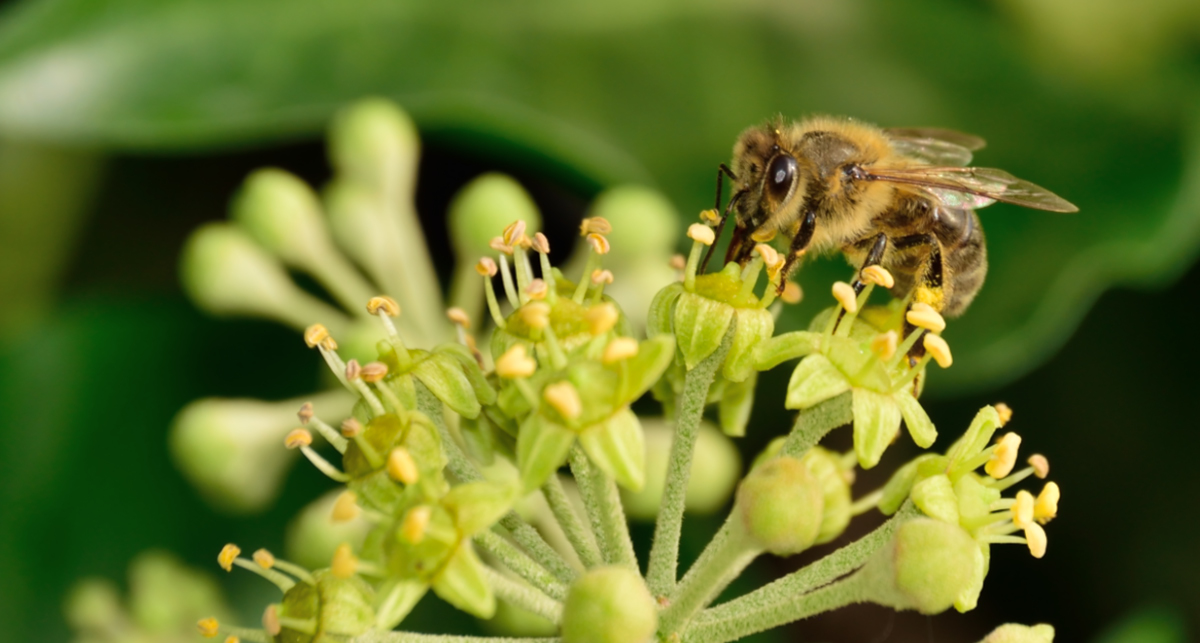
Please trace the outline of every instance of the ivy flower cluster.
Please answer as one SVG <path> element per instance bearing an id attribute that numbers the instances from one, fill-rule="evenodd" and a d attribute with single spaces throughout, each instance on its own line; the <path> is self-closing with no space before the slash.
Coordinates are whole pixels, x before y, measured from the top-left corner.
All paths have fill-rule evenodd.
<path id="1" fill-rule="evenodd" d="M 855 487 L 856 469 L 875 467 L 904 426 L 918 447 L 932 447 L 939 433 L 919 402 L 929 364 L 953 365 L 943 319 L 931 308 L 903 300 L 870 306 L 874 286 L 893 287 L 894 278 L 879 266 L 860 271 L 861 293 L 841 281 L 832 286 L 832 304 L 804 331 L 775 334 L 776 317 L 802 294 L 783 274 L 784 259 L 768 241 L 757 245 L 752 260 L 706 272 L 700 259 L 715 242 L 716 212 L 706 211 L 688 229 L 689 255 L 670 257 L 670 234 L 656 246 L 638 228 L 622 236 L 622 226 L 655 228 L 656 199 L 635 191 L 603 198 L 581 224 L 575 257 L 559 264 L 530 201 L 508 178 L 488 176 L 469 185 L 451 208 L 450 227 L 458 255 L 449 302 L 443 299 L 410 205 L 416 140 L 403 114 L 388 104 L 370 103 L 349 111 L 335 126 L 332 148 L 338 176 L 322 198 L 291 176 L 273 169 L 252 176 L 234 206 L 235 224 L 216 224 L 196 233 L 184 262 L 190 291 L 209 311 L 270 316 L 295 326 L 328 368 L 329 391 L 284 405 L 291 419 L 281 422 L 275 406 L 247 401 L 205 400 L 182 412 L 171 439 L 180 465 L 210 500 L 249 511 L 270 503 L 291 454 L 299 454 L 340 487 L 298 539 L 329 543 L 291 561 L 260 548 L 247 557 L 237 543 L 214 548 L 220 569 L 251 571 L 279 589 L 279 599 L 263 608 L 260 626 L 236 627 L 221 614 L 197 615 L 200 634 L 225 641 L 330 642 L 724 643 L 860 601 L 929 614 L 975 608 L 991 561 L 991 544 L 1020 543 L 1039 559 L 1047 550 L 1046 524 L 1057 515 L 1059 487 L 1047 481 L 1038 494 L 1014 488 L 1029 478 L 1046 479 L 1049 461 L 1038 454 L 1017 470 L 1019 436 L 994 436 L 1012 416 L 1004 405 L 985 407 L 946 454 L 925 454 L 899 468 L 884 487 L 865 493 Z M 723 525 L 696 562 L 680 574 L 679 543 L 693 487 L 728 476 L 693 470 L 696 461 L 715 462 L 701 437 L 704 414 L 713 407 L 725 440 L 768 429 L 749 422 L 759 372 L 781 367 L 793 369 L 784 405 L 796 422 L 755 459 L 739 485 L 715 493 L 733 502 Z M 766 586 L 716 605 L 717 596 L 758 556 L 789 556 L 840 540 L 855 517 L 875 510 L 891 517 L 871 533 Z M 480 620 L 509 605 L 531 618 L 506 623 L 512 638 L 456 637 L 408 632 L 405 621 L 429 592 Z M 650 552 L 635 550 L 624 505 L 637 492 L 652 493 L 658 509 Z M 988 635 L 984 643 L 1049 643 L 1052 627 L 1009 624 Z M 347 313 L 301 291 L 283 267 L 309 272 Z M 853 449 L 842 454 L 819 444 L 828 432 L 852 425 Z M 666 419 L 644 417 L 632 405 L 650 394 Z M 615 297 L 623 281 L 650 283 L 652 294 Z M 648 426 L 671 425 L 669 440 L 647 440 Z M 621 257 L 622 242 L 647 246 Z M 647 464 L 665 460 L 665 474 Z"/>

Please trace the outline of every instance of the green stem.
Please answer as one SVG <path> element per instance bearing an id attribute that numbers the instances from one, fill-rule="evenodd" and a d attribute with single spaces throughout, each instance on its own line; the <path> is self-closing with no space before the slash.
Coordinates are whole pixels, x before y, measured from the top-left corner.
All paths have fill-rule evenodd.
<path id="1" fill-rule="evenodd" d="M 603 561 L 601 553 L 593 535 L 589 532 L 578 515 L 557 475 L 552 475 L 543 486 L 542 490 L 553 513 L 567 538 L 585 567 L 589 569 L 601 565 Z"/>
<path id="2" fill-rule="evenodd" d="M 687 373 L 676 419 L 676 427 L 669 458 L 664 490 L 656 523 L 655 533 L 646 576 L 649 589 L 655 597 L 669 596 L 674 589 L 677 573 L 679 544 L 694 450 L 709 390 L 729 350 L 736 327 L 736 318 L 730 325 L 719 348 Z"/>
<path id="3" fill-rule="evenodd" d="M 560 554 L 551 547 L 536 530 L 511 510 L 501 518 L 499 523 L 529 555 L 562 582 L 569 583 L 575 579 L 577 575 Z M 419 411 L 428 416 L 438 429 L 451 473 L 461 482 L 465 483 L 478 481 L 484 478 L 453 438 L 445 424 L 441 402 L 421 383 L 417 382 L 416 388 Z"/>
<path id="4" fill-rule="evenodd" d="M 830 431 L 852 421 L 852 392 L 846 392 L 800 412 L 792 430 L 786 439 L 779 454 L 800 458 Z"/>
<path id="5" fill-rule="evenodd" d="M 507 568 L 515 573 L 551 598 L 560 601 L 565 600 L 568 588 L 526 554 L 498 534 L 489 530 L 475 534 L 474 540 L 484 550 L 491 554 Z"/>
<path id="6" fill-rule="evenodd" d="M 488 637 L 430 634 L 396 631 L 383 632 L 379 631 L 372 631 L 350 639 L 350 643 L 561 643 L 561 638 L 557 637 L 529 638 L 502 637 Z"/>
<path id="7" fill-rule="evenodd" d="M 490 567 L 484 566 L 484 573 L 497 597 L 526 610 L 543 617 L 555 624 L 561 623 L 562 617 L 562 604 L 548 597 L 541 592 L 518 581 L 508 578 Z"/>
<path id="8" fill-rule="evenodd" d="M 791 596 L 789 601 L 774 604 L 757 611 L 735 615 L 722 619 L 697 620 L 684 634 L 682 640 L 686 643 L 725 643 L 738 640 L 746 636 L 859 602 L 864 602 L 867 579 L 864 575 L 856 574 L 806 594 Z"/>
<path id="9" fill-rule="evenodd" d="M 762 551 L 747 538 L 736 516 L 731 515 L 678 585 L 670 600 L 670 606 L 660 614 L 659 632 L 665 635 L 680 632 L 695 613 L 713 601 Z"/>
<path id="10" fill-rule="evenodd" d="M 615 482 L 592 464 L 577 443 L 570 452 L 570 466 L 578 485 L 593 531 L 597 538 L 605 563 L 622 565 L 638 571 L 638 566 L 621 501 Z"/>
<path id="11" fill-rule="evenodd" d="M 822 587 L 862 566 L 872 554 L 887 543 L 900 525 L 918 514 L 914 504 L 908 501 L 893 517 L 862 538 L 832 553 L 808 566 L 741 597 L 705 611 L 693 620 L 689 631 L 705 631 L 709 628 L 728 628 L 730 623 L 748 629 L 740 629 L 735 637 L 716 639 L 700 638 L 694 639 L 695 643 L 713 643 L 727 641 L 804 617 L 800 616 L 780 622 L 773 621 L 774 615 L 784 612 L 799 599 L 818 587 Z M 774 623 L 759 628 L 759 623 Z M 693 639 L 684 637 L 689 643 L 694 643 Z"/>

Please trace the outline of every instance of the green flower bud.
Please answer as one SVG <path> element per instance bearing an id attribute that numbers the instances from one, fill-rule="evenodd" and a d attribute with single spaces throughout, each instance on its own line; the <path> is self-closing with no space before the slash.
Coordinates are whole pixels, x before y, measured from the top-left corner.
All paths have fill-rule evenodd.
<path id="1" fill-rule="evenodd" d="M 490 632 L 500 636 L 519 637 L 552 637 L 558 633 L 558 625 L 543 617 L 503 599 L 498 599 L 495 614 L 492 619 L 483 622 L 483 626 Z"/>
<path id="2" fill-rule="evenodd" d="M 433 578 L 432 587 L 439 597 L 456 607 L 480 618 L 490 618 L 495 614 L 496 602 L 492 589 L 486 578 L 482 563 L 475 552 L 469 540 L 464 540 L 456 549 L 440 572 Z"/>
<path id="3" fill-rule="evenodd" d="M 637 491 L 642 488 L 645 478 L 645 445 L 641 426 L 636 415 L 627 408 L 622 408 L 606 420 L 590 427 L 579 434 L 579 441 L 591 461 L 624 488 Z"/>
<path id="4" fill-rule="evenodd" d="M 339 174 L 355 181 L 381 190 L 384 185 L 391 186 L 397 197 L 410 201 L 415 181 L 420 144 L 416 128 L 410 118 L 393 103 L 378 98 L 362 101 L 347 108 L 336 115 L 329 136 L 329 155 L 331 163 Z"/>
<path id="5" fill-rule="evenodd" d="M 706 422 L 701 424 L 692 461 L 692 474 L 689 478 L 686 494 L 686 508 L 690 514 L 712 514 L 725 505 L 739 480 L 742 466 L 740 455 L 734 443 L 713 426 Z M 674 424 L 662 419 L 642 419 L 643 430 L 646 446 L 645 483 L 640 491 L 635 493 L 627 490 L 622 491 L 623 506 L 629 516 L 635 520 L 652 521 L 657 516 L 665 483 L 669 454 L 674 434 Z"/>
<path id="6" fill-rule="evenodd" d="M 1017 624 L 1005 624 L 996 629 L 979 643 L 1053 643 L 1055 631 L 1051 625 L 1043 624 L 1028 626 Z"/>
<path id="7" fill-rule="evenodd" d="M 747 534 L 761 548 L 773 554 L 784 556 L 801 552 L 814 544 L 821 530 L 824 506 L 822 487 L 809 472 L 808 467 L 798 459 L 784 456 L 776 458 L 751 471 L 739 488 L 734 511 L 741 516 Z"/>
<path id="8" fill-rule="evenodd" d="M 187 632 L 194 625 L 197 615 L 218 615 L 229 614 L 220 588 L 209 573 L 185 565 L 172 554 L 156 551 L 140 553 L 129 565 L 129 612 L 134 622 L 143 629 L 150 632 Z"/>
<path id="9" fill-rule="evenodd" d="M 682 292 L 675 306 L 673 326 L 680 351 L 689 370 L 711 354 L 720 346 L 731 323 L 734 323 L 735 311 L 733 307 L 725 303 L 689 292 Z"/>
<path id="10" fill-rule="evenodd" d="M 819 532 L 814 544 L 822 544 L 832 541 L 844 532 L 852 517 L 850 511 L 852 503 L 850 484 L 851 479 L 837 455 L 819 446 L 811 449 L 800 459 L 821 489 L 823 501 L 823 513 Z"/>
<path id="11" fill-rule="evenodd" d="M 612 232 L 607 235 L 613 246 L 608 258 L 623 262 L 650 256 L 665 266 L 675 247 L 679 236 L 679 215 L 669 200 L 657 191 L 640 186 L 626 185 L 608 189 L 596 197 L 589 210 L 588 217 L 603 217 L 612 224 Z"/>
<path id="12" fill-rule="evenodd" d="M 472 180 L 456 194 L 448 209 L 447 222 L 457 258 L 472 265 L 481 256 L 494 254 L 489 245 L 490 240 L 507 226 L 517 220 L 525 221 L 529 237 L 541 227 L 541 216 L 531 197 L 520 184 L 509 176 L 497 173 L 486 173 Z M 472 271 L 468 271 L 476 282 L 480 278 Z"/>
<path id="13" fill-rule="evenodd" d="M 328 564 L 338 546 L 343 543 L 350 543 L 357 551 L 371 526 L 369 522 L 360 515 L 352 519 L 338 522 L 333 519 L 333 508 L 344 490 L 335 489 L 310 502 L 289 522 L 285 534 L 285 549 L 288 559 L 306 568 L 318 568 Z"/>
<path id="14" fill-rule="evenodd" d="M 374 626 L 375 613 L 373 608 L 374 592 L 362 579 L 355 576 L 340 579 L 326 570 L 313 573 L 317 585 L 298 583 L 285 594 L 277 613 L 283 629 L 275 640 L 302 643 L 325 641 L 327 635 L 350 637 L 362 634 Z"/>
<path id="15" fill-rule="evenodd" d="M 262 246 L 292 266 L 310 267 L 314 261 L 324 258 L 333 248 L 320 212 L 320 205 L 315 194 L 306 183 L 286 171 L 270 168 L 256 171 L 247 178 L 232 204 L 232 218 Z"/>
<path id="16" fill-rule="evenodd" d="M 86 578 L 75 583 L 69 592 L 64 607 L 65 617 L 71 628 L 83 632 L 101 632 L 115 629 L 125 616 L 116 584 L 106 579 L 94 578 Z"/>
<path id="17" fill-rule="evenodd" d="M 564 605 L 562 628 L 563 643 L 648 643 L 657 629 L 657 605 L 637 572 L 623 567 L 603 567 L 591 570 L 572 584 Z"/>
<path id="18" fill-rule="evenodd" d="M 958 525 L 927 518 L 917 518 L 899 526 L 890 544 L 880 549 L 861 570 L 865 595 L 862 599 L 899 610 L 912 609 L 925 614 L 935 614 L 947 610 L 973 583 L 978 562 L 982 555 L 974 539 Z"/>

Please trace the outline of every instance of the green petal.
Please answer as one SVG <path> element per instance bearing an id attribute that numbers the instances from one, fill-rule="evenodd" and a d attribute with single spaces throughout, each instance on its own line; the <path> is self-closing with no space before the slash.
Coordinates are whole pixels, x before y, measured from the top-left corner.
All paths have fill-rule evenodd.
<path id="1" fill-rule="evenodd" d="M 646 329 L 648 337 L 655 337 L 661 335 L 673 335 L 674 307 L 680 295 L 684 292 L 682 283 L 672 283 L 661 290 L 656 294 L 650 305 L 646 323 Z"/>
<path id="2" fill-rule="evenodd" d="M 439 399 L 457 413 L 465 417 L 473 418 L 478 416 L 481 406 L 470 381 L 461 367 L 454 358 L 442 353 L 433 353 L 416 365 L 412 371 L 415 377 L 419 380 Z"/>
<path id="3" fill-rule="evenodd" d="M 970 583 L 959 595 L 954 602 L 955 609 L 961 613 L 973 610 L 976 606 L 983 587 L 987 571 L 987 556 L 989 548 L 987 544 L 980 544 L 979 548 L 973 558 L 972 579 Z"/>
<path id="4" fill-rule="evenodd" d="M 927 461 L 939 457 L 933 454 L 924 454 L 903 465 L 896 471 L 885 485 L 882 491 L 882 496 L 878 506 L 879 510 L 885 515 L 890 515 L 896 512 L 908 497 L 912 488 L 918 477 L 918 472 L 920 465 Z"/>
<path id="5" fill-rule="evenodd" d="M 436 353 L 444 354 L 453 358 L 458 362 L 469 381 L 479 403 L 483 405 L 489 405 L 495 403 L 496 393 L 479 366 L 474 356 L 467 347 L 460 344 L 450 343 L 445 343 L 435 349 Z"/>
<path id="6" fill-rule="evenodd" d="M 755 368 L 760 371 L 769 370 L 786 361 L 811 354 L 821 350 L 823 334 L 818 332 L 802 331 L 794 331 L 773 337 L 759 344 L 755 351 Z"/>
<path id="7" fill-rule="evenodd" d="M 521 426 L 517 441 L 518 466 L 521 472 L 522 485 L 526 491 L 532 491 L 539 488 L 566 460 L 568 453 L 576 438 L 576 434 L 561 426 L 546 420 L 537 414 L 532 414 Z"/>
<path id="8" fill-rule="evenodd" d="M 690 370 L 719 347 L 729 326 L 734 320 L 735 309 L 727 304 L 684 291 L 680 296 L 675 308 L 674 321 L 674 329 L 679 348 L 683 355 L 686 366 Z"/>
<path id="9" fill-rule="evenodd" d="M 854 421 L 854 446 L 860 465 L 865 469 L 873 468 L 878 463 L 884 452 L 894 439 L 898 432 L 901 419 L 900 411 L 892 396 L 884 395 L 865 389 L 855 388 L 853 392 L 852 404 Z"/>
<path id="10" fill-rule="evenodd" d="M 943 473 L 917 482 L 912 488 L 911 495 L 914 502 L 921 511 L 930 517 L 953 524 L 959 524 L 958 500 L 950 479 Z"/>
<path id="11" fill-rule="evenodd" d="M 511 509 L 520 492 L 515 484 L 486 481 L 462 484 L 454 487 L 444 496 L 442 503 L 454 517 L 456 526 L 464 537 L 472 535 L 488 528 Z"/>
<path id="12" fill-rule="evenodd" d="M 788 387 L 785 403 L 787 409 L 805 409 L 838 395 L 851 388 L 846 378 L 824 355 L 813 354 L 802 360 L 793 372 Z"/>
<path id="13" fill-rule="evenodd" d="M 922 448 L 929 448 L 937 438 L 937 430 L 921 405 L 911 394 L 907 389 L 899 391 L 892 396 L 899 407 L 906 426 L 914 442 Z"/>
<path id="14" fill-rule="evenodd" d="M 745 435 L 745 431 L 752 411 L 758 375 L 757 371 L 751 371 L 750 376 L 741 382 L 729 382 L 725 387 L 719 405 L 718 410 L 721 429 L 727 435 L 733 437 L 741 437 Z"/>
<path id="15" fill-rule="evenodd" d="M 484 619 L 491 618 L 495 611 L 495 597 L 483 571 L 483 564 L 475 553 L 469 540 L 464 540 L 447 562 L 439 574 L 433 578 L 432 587 L 439 597 L 456 607 Z"/>
<path id="16" fill-rule="evenodd" d="M 774 331 L 774 317 L 769 311 L 761 309 L 738 309 L 737 314 L 737 324 L 729 351 L 723 366 L 722 375 L 732 382 L 741 382 L 755 372 L 755 348 L 770 338 Z"/>
<path id="17" fill-rule="evenodd" d="M 614 401 L 618 405 L 628 404 L 638 399 L 660 379 L 673 360 L 675 351 L 675 340 L 673 335 L 659 335 L 647 340 L 640 342 L 637 355 L 624 361 L 616 366 L 620 374 Z"/>
<path id="18" fill-rule="evenodd" d="M 619 485 L 636 492 L 642 488 L 645 480 L 645 442 L 641 426 L 635 414 L 626 408 L 619 411 L 606 421 L 585 430 L 579 437 L 582 446 L 589 457 L 603 472 L 614 478 Z"/>

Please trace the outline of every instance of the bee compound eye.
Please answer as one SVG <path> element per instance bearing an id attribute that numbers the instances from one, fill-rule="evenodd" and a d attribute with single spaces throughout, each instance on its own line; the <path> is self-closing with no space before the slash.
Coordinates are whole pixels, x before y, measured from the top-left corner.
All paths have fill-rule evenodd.
<path id="1" fill-rule="evenodd" d="M 772 160 L 768 168 L 766 179 L 767 189 L 772 197 L 779 201 L 785 199 L 794 182 L 797 171 L 797 162 L 793 157 L 786 155 L 781 155 Z"/>

